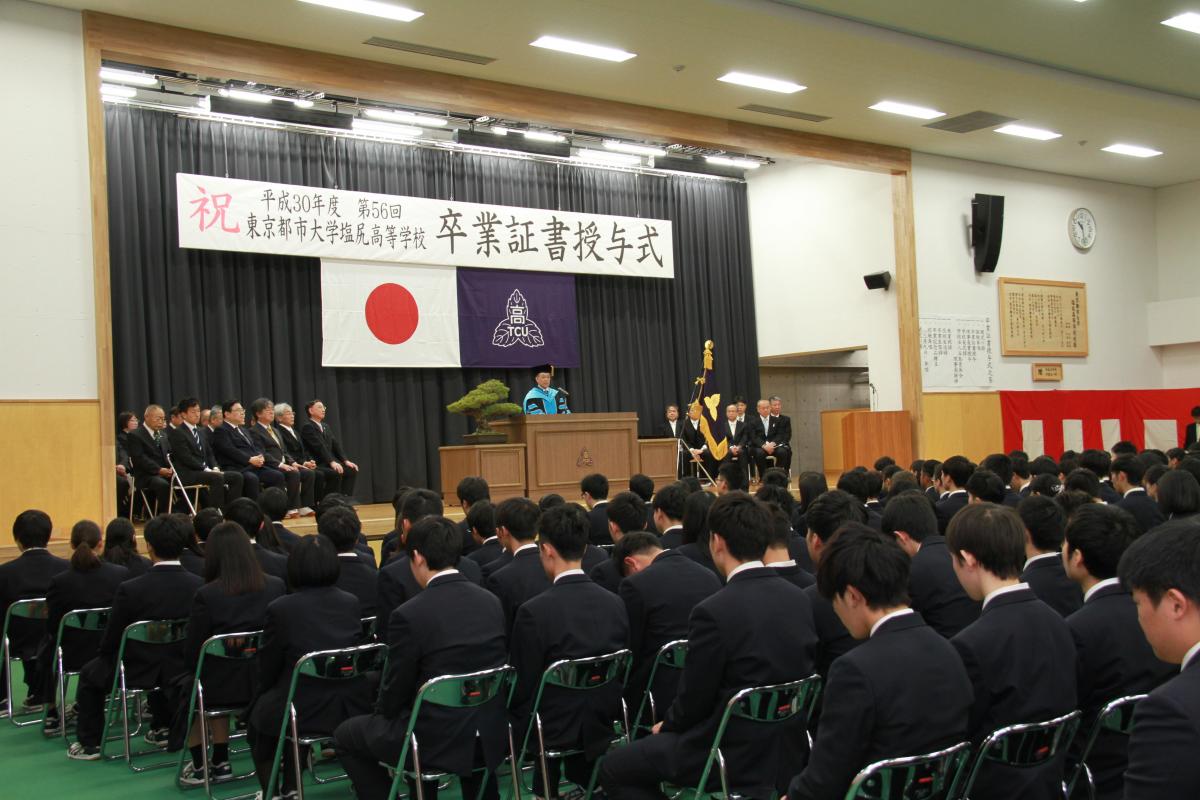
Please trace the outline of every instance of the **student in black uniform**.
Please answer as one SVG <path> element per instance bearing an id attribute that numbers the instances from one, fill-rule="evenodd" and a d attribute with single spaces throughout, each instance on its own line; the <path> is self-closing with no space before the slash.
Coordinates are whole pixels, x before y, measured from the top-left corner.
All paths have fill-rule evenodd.
<path id="1" fill-rule="evenodd" d="M 193 678 L 204 642 L 217 634 L 262 631 L 268 605 L 286 593 L 285 584 L 277 577 L 265 575 L 243 530 L 237 524 L 225 522 L 211 530 L 205 549 L 205 584 L 197 590 L 192 605 L 184 651 L 186 669 Z M 254 687 L 254 660 L 235 662 L 209 661 L 201 678 L 205 688 L 204 700 L 208 707 L 244 707 L 249 705 Z M 210 721 L 212 749 L 210 780 L 228 779 L 232 774 L 229 759 L 229 718 L 220 718 Z M 186 732 L 191 758 L 180 775 L 180 782 L 186 785 L 204 785 L 203 756 L 199 725 L 202 720 L 196 719 L 190 731 Z M 172 734 L 182 740 L 191 680 L 182 683 L 179 693 L 180 710 L 176 713 L 178 728 Z"/>
<path id="2" fill-rule="evenodd" d="M 469 476 L 462 478 L 456 488 L 456 493 L 460 506 L 466 516 L 477 503 L 485 503 L 490 502 L 490 489 L 486 480 L 477 476 Z M 471 554 L 480 546 L 472 536 L 468 521 L 464 518 L 458 525 L 462 541 L 462 551 L 460 555 L 465 556 Z"/>
<path id="3" fill-rule="evenodd" d="M 286 556 L 297 543 L 301 537 L 286 527 L 284 522 L 289 510 L 287 493 L 279 487 L 268 487 L 262 491 L 257 501 L 259 508 L 271 526 L 274 537 L 279 546 L 276 552 Z"/>
<path id="4" fill-rule="evenodd" d="M 818 572 L 818 590 L 833 606 L 844 625 L 862 645 L 836 661 L 831 667 L 819 731 L 807 766 L 792 782 L 787 795 L 792 800 L 812 800 L 843 797 L 856 772 L 874 761 L 931 752 L 964 740 L 973 690 L 954 648 L 907 605 L 909 559 L 893 538 L 857 523 L 848 523 L 826 548 Z M 915 498 L 928 505 L 926 498 L 916 493 Z M 885 513 L 899 497 L 888 502 Z"/>
<path id="5" fill-rule="evenodd" d="M 100 758 L 100 741 L 104 723 L 105 699 L 111 687 L 121 639 L 127 626 L 140 620 L 174 620 L 188 618 L 196 590 L 203 584 L 202 578 L 185 570 L 178 560 L 187 540 L 187 530 L 165 515 L 151 519 L 146 525 L 144 537 L 153 566 L 144 575 L 120 583 L 113 600 L 112 609 L 96 657 L 82 667 L 77 690 L 77 741 L 69 748 L 68 757 L 78 760 L 96 760 Z M 135 643 L 127 647 L 127 681 L 130 686 L 168 686 L 186 671 L 182 645 L 156 646 L 147 654 Z M 162 692 L 150 692 L 147 698 L 152 720 L 146 740 L 153 744 L 165 743 L 171 710 Z"/>
<path id="6" fill-rule="evenodd" d="M 984 457 L 979 466 L 980 470 L 986 470 L 996 475 L 999 479 L 1004 491 L 1001 504 L 1015 508 L 1022 498 L 1017 491 L 1013 489 L 1012 484 L 1014 471 L 1013 460 L 1009 455 L 1002 453 L 994 453 Z"/>
<path id="7" fill-rule="evenodd" d="M 695 491 L 688 496 L 685 502 L 682 533 L 680 546 L 675 549 L 720 576 L 708 546 L 708 512 L 715 499 L 713 494 L 702 491 Z"/>
<path id="8" fill-rule="evenodd" d="M 1172 469 L 1162 476 L 1157 485 L 1157 501 L 1166 520 L 1187 519 L 1194 523 L 1200 520 L 1200 483 L 1191 473 L 1184 469 Z"/>
<path id="9" fill-rule="evenodd" d="M 727 580 L 725 587 L 696 606 L 689 620 L 689 651 L 679 692 L 654 734 L 611 752 L 601 767 L 601 784 L 612 799 L 661 797 L 658 786 L 663 779 L 682 786 L 696 785 L 728 698 L 743 688 L 798 680 L 812 675 L 816 640 L 811 608 L 805 591 L 781 579 L 762 563 L 770 520 L 765 506 L 745 493 L 737 492 L 721 496 L 710 509 L 710 545 L 714 562 Z M 721 746 L 735 790 L 750 797 L 766 797 L 785 789 L 798 757 L 803 759 L 807 744 L 803 720 L 797 719 L 767 728 L 731 722 Z"/>
<path id="10" fill-rule="evenodd" d="M 627 533 L 643 530 L 645 523 L 645 509 L 641 498 L 633 492 L 621 492 L 605 505 L 608 521 L 608 533 L 613 543 L 619 543 Z M 623 578 L 620 560 L 605 554 L 604 559 L 588 571 L 588 575 L 594 582 L 615 594 Z"/>
<path id="11" fill-rule="evenodd" d="M 806 539 L 811 560 L 819 568 L 823 549 L 842 526 L 850 522 L 865 523 L 866 511 L 857 498 L 841 490 L 833 490 L 820 495 L 810 506 L 805 518 L 808 526 Z M 832 663 L 836 658 L 852 649 L 858 644 L 838 618 L 829 600 L 821 596 L 815 584 L 804 590 L 808 597 L 812 610 L 817 638 L 814 664 L 816 672 L 825 678 Z"/>
<path id="12" fill-rule="evenodd" d="M 944 535 L 951 519 L 960 510 L 968 504 L 966 485 L 975 469 L 975 465 L 962 455 L 954 455 L 940 464 L 941 482 L 943 493 L 936 503 L 935 510 L 938 520 L 939 532 Z"/>
<path id="13" fill-rule="evenodd" d="M 504 550 L 496 531 L 496 510 L 490 501 L 480 501 L 472 505 L 464 520 L 473 539 L 476 543 L 476 548 L 465 556 L 482 567 L 499 557 Z"/>
<path id="14" fill-rule="evenodd" d="M 506 632 L 500 603 L 488 592 L 469 581 L 454 569 L 461 546 L 461 533 L 455 524 L 439 516 L 422 519 L 409 530 L 405 546 L 415 576 L 423 591 L 411 601 L 395 609 L 388 622 L 391 651 L 378 702 L 373 713 L 353 717 L 339 725 L 335 732 L 336 750 L 351 779 L 356 796 L 365 800 L 385 797 L 392 781 L 380 762 L 395 765 L 417 692 L 425 682 L 440 675 L 469 673 L 497 667 L 507 662 Z M 498 799 L 494 771 L 506 754 L 507 744 L 503 698 L 498 698 L 491 705 L 473 709 L 446 709 L 431 705 L 422 706 L 416 729 L 422 770 L 443 770 L 461 776 L 463 798 L 477 798 L 480 780 L 472 771 L 477 765 L 477 742 L 482 745 L 483 761 L 493 771 L 483 796 L 484 800 Z M 424 786 L 426 797 L 435 800 L 438 787 L 435 782 Z M 415 797 L 415 786 L 410 784 L 410 796 Z"/>
<path id="15" fill-rule="evenodd" d="M 129 578 L 139 577 L 151 568 L 150 560 L 138 554 L 136 538 L 134 527 L 128 519 L 117 517 L 110 521 L 105 529 L 104 546 L 100 557 L 102 561 L 124 567 L 129 571 Z"/>
<path id="16" fill-rule="evenodd" d="M 967 596 L 954 571 L 950 554 L 946 548 L 945 538 L 938 533 L 938 523 L 932 504 L 924 494 L 912 492 L 891 498 L 883 514 L 883 532 L 894 535 L 903 551 L 911 557 L 908 590 L 911 606 L 931 628 L 948 640 L 979 618 L 980 604 Z"/>
<path id="17" fill-rule="evenodd" d="M 493 570 L 484 583 L 485 587 L 500 599 L 505 614 L 506 630 L 511 630 L 518 608 L 528 600 L 544 591 L 551 585 L 541 562 L 537 545 L 537 527 L 540 516 L 532 502 L 521 498 L 512 498 L 501 503 L 499 510 L 499 521 L 508 541 L 507 547 L 512 557 L 505 563 L 493 562 Z"/>
<path id="18" fill-rule="evenodd" d="M 1114 460 L 1110 468 L 1111 484 L 1121 496 L 1114 504 L 1129 512 L 1134 518 L 1141 532 L 1145 533 L 1165 521 L 1165 517 L 1156 501 L 1151 498 L 1142 484 L 1145 471 L 1142 460 L 1136 457 L 1125 455 Z"/>
<path id="19" fill-rule="evenodd" d="M 1200 711 L 1200 587 L 1200 541 L 1194 525 L 1184 521 L 1171 521 L 1133 542 L 1122 557 L 1118 569 L 1122 586 L 1132 591 L 1139 622 L 1156 656 L 1164 662 L 1180 665 L 1180 673 L 1150 693 L 1135 709 L 1133 730 L 1128 743 L 1128 765 L 1124 777 L 1124 799 L 1129 800 L 1170 800 L 1200 796 Z"/>
<path id="20" fill-rule="evenodd" d="M 1103 705 L 1120 697 L 1149 692 L 1170 677 L 1175 668 L 1157 659 L 1137 622 L 1137 611 L 1129 591 L 1122 587 L 1116 575 L 1120 556 L 1140 533 L 1132 516 L 1116 507 L 1093 503 L 1078 510 L 1067 525 L 1062 553 L 1067 575 L 1084 591 L 1084 605 L 1066 619 L 1076 645 L 1078 660 L 1077 674 L 1079 706 L 1085 716 L 1075 744 L 1082 745 Z M 1119 800 L 1122 793 L 1128 738 L 1105 730 L 1097 741 L 1088 760 L 1100 800 Z"/>
<path id="21" fill-rule="evenodd" d="M 226 510 L 225 517 L 227 521 L 235 523 L 242 527 L 252 542 L 255 555 L 265 573 L 286 581 L 288 573 L 288 557 L 278 552 L 275 546 L 277 541 L 264 515 L 254 500 L 244 497 L 232 502 Z"/>
<path id="22" fill-rule="evenodd" d="M 1076 709 L 1076 652 L 1070 631 L 1062 617 L 1039 599 L 1019 578 L 1025 558 L 1025 532 L 1020 518 L 1012 508 L 988 503 L 970 505 L 957 513 L 948 528 L 947 541 L 957 576 L 969 596 L 984 603 L 980 618 L 950 640 L 959 653 L 975 691 L 969 718 L 968 734 L 976 743 L 998 728 L 1013 724 L 1048 720 Z M 972 800 L 1008 800 L 1016 796 L 1029 800 L 1060 798 L 1064 764 L 1061 757 L 1039 768 L 1016 769 L 989 762 L 983 766 L 973 789 Z"/>
<path id="23" fill-rule="evenodd" d="M 329 539 L 311 535 L 301 540 L 287 560 L 287 576 L 292 593 L 277 599 L 267 606 L 261 649 L 258 656 L 257 697 L 249 716 L 248 737 L 258 779 L 265 791 L 269 779 L 293 669 L 299 658 L 310 652 L 351 647 L 360 643 L 362 636 L 360 605 L 356 597 L 335 587 L 341 564 Z M 330 732 L 347 717 L 370 711 L 372 694 L 364 681 L 332 689 L 326 684 L 307 684 L 302 680 L 295 699 L 301 731 Z M 286 746 L 281 771 L 284 797 L 295 790 L 295 768 Z"/>
<path id="24" fill-rule="evenodd" d="M 531 500 L 523 498 L 507 498 L 496 507 L 496 522 L 497 538 L 502 548 L 500 554 L 482 566 L 482 570 L 484 585 L 491 589 L 487 582 L 495 572 L 512 562 L 514 550 L 536 538 L 536 523 L 543 510 Z"/>
<path id="25" fill-rule="evenodd" d="M 767 503 L 766 506 L 771 516 L 771 525 L 768 532 L 768 545 L 763 557 L 764 564 L 774 569 L 776 574 L 802 589 L 815 584 L 815 577 L 799 565 L 789 550 L 793 537 L 789 515 L 777 503 Z M 759 493 L 775 488 L 768 486 L 760 488 Z"/>
<path id="26" fill-rule="evenodd" d="M 1078 585 L 1065 574 L 1061 552 L 1067 517 L 1059 504 L 1050 498 L 1035 496 L 1021 501 L 1017 509 L 1025 530 L 1025 548 L 1026 560 L 1020 576 L 1038 598 L 1065 618 L 1083 606 L 1083 597 Z"/>
<path id="27" fill-rule="evenodd" d="M 318 534 L 329 539 L 338 555 L 341 570 L 335 586 L 359 598 L 362 617 L 378 616 L 378 572 L 374 565 L 363 558 L 355 549 L 361 530 L 361 522 L 353 507 L 340 507 L 328 510 L 318 521 Z M 386 624 L 386 620 L 377 620 L 376 627 L 381 628 Z"/>
<path id="28" fill-rule="evenodd" d="M 653 511 L 651 504 L 655 491 L 655 485 L 653 479 L 643 473 L 636 473 L 630 477 L 629 485 L 631 490 L 642 500 L 646 513 L 645 530 L 653 533 L 658 532 L 654 524 Z"/>
<path id="29" fill-rule="evenodd" d="M 881 529 L 881 517 L 878 511 L 868 506 L 869 492 L 867 472 L 859 470 L 849 470 L 840 476 L 836 485 L 837 489 L 854 497 L 864 510 L 867 525 L 877 530 Z"/>
<path id="30" fill-rule="evenodd" d="M 588 514 L 590 525 L 590 543 L 594 545 L 609 544 L 613 543 L 609 534 L 606 506 L 608 501 L 609 487 L 608 479 L 602 474 L 595 473 L 584 476 L 580 483 L 581 496 L 588 509 Z"/>
<path id="31" fill-rule="evenodd" d="M 688 493 L 680 483 L 672 483 L 661 488 L 654 496 L 651 502 L 651 512 L 655 531 L 661 536 L 661 544 L 664 549 L 672 549 L 682 545 L 683 520 Z"/>
<path id="32" fill-rule="evenodd" d="M 1107 451 L 1095 449 L 1085 449 L 1079 456 L 1078 464 L 1080 468 L 1090 471 L 1098 479 L 1100 499 L 1107 503 L 1114 504 L 1122 497 L 1112 486 L 1110 476 L 1112 457 Z"/>

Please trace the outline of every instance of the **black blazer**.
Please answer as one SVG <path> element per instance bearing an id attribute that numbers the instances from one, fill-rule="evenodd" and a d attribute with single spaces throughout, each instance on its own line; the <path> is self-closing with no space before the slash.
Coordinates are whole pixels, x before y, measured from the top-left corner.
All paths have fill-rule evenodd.
<path id="1" fill-rule="evenodd" d="M 744 447 L 746 442 L 746 436 L 747 426 L 745 421 L 740 422 L 736 420 L 728 423 L 729 432 L 727 441 L 730 446 L 739 446 Z"/>
<path id="2" fill-rule="evenodd" d="M 495 572 L 511 563 L 513 559 L 512 552 L 507 549 L 503 549 L 494 559 L 482 565 L 481 571 L 485 586 L 487 586 L 487 581 Z M 488 586 L 489 590 L 492 587 Z"/>
<path id="3" fill-rule="evenodd" d="M 278 521 L 273 521 L 272 525 L 275 535 L 279 542 L 281 547 L 285 553 L 290 553 L 293 548 L 300 542 L 303 537 L 286 528 L 282 522 Z"/>
<path id="4" fill-rule="evenodd" d="M 877 760 L 919 754 L 948 747 L 966 738 L 967 719 L 972 700 L 972 687 L 962 663 L 951 644 L 924 623 L 919 614 L 913 613 L 886 620 L 863 644 L 834 663 L 829 674 L 820 728 L 807 766 L 792 782 L 787 795 L 793 800 L 820 800 L 843 797 L 857 771 Z"/>
<path id="5" fill-rule="evenodd" d="M 265 456 L 265 466 L 276 468 L 281 464 L 291 464 L 295 462 L 284 450 L 282 444 L 282 436 L 277 428 L 266 429 L 260 423 L 256 422 L 248 427 L 248 432 L 255 443 Z M 279 442 L 274 439 L 272 433 L 279 437 Z"/>
<path id="6" fill-rule="evenodd" d="M 411 564 L 407 554 L 401 553 L 381 567 L 377 573 L 377 599 L 374 612 L 380 622 L 389 619 L 393 610 L 421 593 L 422 589 L 412 572 Z M 460 558 L 456 567 L 464 577 L 473 583 L 480 584 L 482 581 L 479 567 L 472 561 Z M 386 625 L 380 624 L 376 629 L 386 643 L 389 633 Z"/>
<path id="7" fill-rule="evenodd" d="M 1082 607 L 1067 618 L 1078 656 L 1077 679 L 1079 706 L 1084 715 L 1077 742 L 1088 734 L 1100 709 L 1105 703 L 1123 696 L 1150 692 L 1175 674 L 1177 668 L 1156 658 L 1138 622 L 1136 607 L 1130 594 L 1119 585 L 1108 585 L 1096 589 Z M 1097 741 L 1088 762 L 1102 795 L 1119 793 L 1127 760 L 1128 738 L 1105 731 Z"/>
<path id="8" fill-rule="evenodd" d="M 184 549 L 180 555 L 180 561 L 183 567 L 190 572 L 203 578 L 205 575 L 205 556 L 188 547 Z"/>
<path id="9" fill-rule="evenodd" d="M 682 421 L 681 438 L 685 446 L 689 449 L 701 449 L 707 446 L 707 442 L 699 426 L 693 427 L 690 419 L 686 419 Z M 690 454 L 684 457 L 690 459 Z"/>
<path id="10" fill-rule="evenodd" d="M 663 549 L 673 549 L 682 546 L 682 526 L 675 526 L 660 535 L 660 543 Z"/>
<path id="11" fill-rule="evenodd" d="M 500 557 L 504 549 L 497 537 L 491 537 L 485 541 L 465 557 L 477 563 L 481 568 Z"/>
<path id="12" fill-rule="evenodd" d="M 815 577 L 797 563 L 784 566 L 780 566 L 770 565 L 777 575 L 800 588 L 804 589 L 815 584 Z"/>
<path id="13" fill-rule="evenodd" d="M 517 681 L 510 704 L 516 737 L 523 737 L 530 720 L 539 682 L 546 667 L 558 660 L 598 656 L 627 648 L 630 627 L 619 597 L 598 586 L 584 575 L 566 575 L 521 605 L 516 613 L 511 636 L 511 662 L 517 672 Z M 540 714 L 547 745 L 582 746 L 594 757 L 605 750 L 613 734 L 612 722 L 621 717 L 620 699 L 622 686 L 616 683 L 602 689 L 583 692 L 548 687 L 542 697 Z M 522 562 L 519 555 L 513 566 Z"/>
<path id="14" fill-rule="evenodd" d="M 1020 589 L 995 596 L 982 610 L 980 619 L 951 639 L 964 664 L 975 693 L 969 716 L 968 735 L 977 742 L 994 730 L 1010 724 L 1047 720 L 1068 713 L 1076 707 L 1076 649 L 1066 622 L 1030 590 Z M 1009 800 L 1015 797 L 1031 800 L 1061 799 L 1062 759 L 1040 768 L 1021 770 L 988 763 L 982 769 L 972 791 L 972 800 Z"/>
<path id="15" fill-rule="evenodd" d="M 1100 499 L 1109 504 L 1117 504 L 1122 498 L 1121 496 L 1112 485 L 1109 478 L 1105 477 L 1100 479 Z"/>
<path id="16" fill-rule="evenodd" d="M 831 602 L 820 595 L 815 584 L 803 590 L 809 599 L 817 637 L 817 642 L 814 655 L 814 671 L 824 677 L 828 675 L 831 664 L 838 658 L 858 646 L 861 642 L 852 637 L 834 611 Z"/>
<path id="17" fill-rule="evenodd" d="M 690 616 L 688 632 L 689 652 L 677 696 L 667 712 L 662 730 L 679 734 L 673 752 L 666 756 L 666 775 L 698 777 L 728 699 L 741 688 L 779 683 L 809 677 L 814 671 L 813 655 L 818 641 L 807 593 L 779 577 L 770 567 L 762 567 L 737 573 L 722 589 L 698 604 Z M 772 791 L 785 789 L 799 757 L 803 758 L 807 745 L 804 720 L 797 719 L 765 729 L 733 721 L 727 730 L 727 746 L 721 747 L 731 776 L 741 793 L 754 797 L 768 797 Z"/>
<path id="18" fill-rule="evenodd" d="M 506 634 L 501 606 L 495 597 L 460 574 L 434 578 L 421 594 L 393 612 L 387 624 L 390 647 L 389 660 L 375 712 L 393 721 L 388 730 L 398 752 L 417 692 L 426 681 L 442 675 L 475 672 L 507 663 Z M 449 709 L 430 704 L 422 707 L 415 729 L 423 768 L 442 770 L 461 775 L 469 775 L 474 765 L 475 731 L 481 732 L 486 764 L 494 770 L 503 760 L 507 748 L 494 746 L 506 741 L 504 696 L 487 706 L 469 710 Z"/>
<path id="19" fill-rule="evenodd" d="M 517 553 L 509 564 L 494 570 L 485 582 L 485 587 L 500 599 L 504 611 L 507 629 L 511 630 L 519 607 L 533 597 L 540 594 L 550 587 L 551 583 L 544 569 L 536 546 Z"/>
<path id="20" fill-rule="evenodd" d="M 1062 560 L 1058 554 L 1049 554 L 1044 558 L 1039 558 L 1026 566 L 1019 577 L 1021 581 L 1029 584 L 1030 588 L 1037 597 L 1065 618 L 1081 608 L 1083 604 L 1082 592 L 1077 584 L 1066 576 Z"/>
<path id="21" fill-rule="evenodd" d="M 287 580 L 287 556 L 270 550 L 258 542 L 253 543 L 255 554 L 264 573 L 278 578 L 286 584 Z"/>
<path id="22" fill-rule="evenodd" d="M 274 427 L 283 444 L 283 448 L 285 452 L 291 460 L 291 462 L 300 463 L 310 460 L 310 458 L 306 453 L 303 443 L 296 432 L 295 427 L 289 430 L 277 422 Z"/>
<path id="23" fill-rule="evenodd" d="M 1129 800 L 1170 800 L 1196 797 L 1200 791 L 1200 760 L 1196 756 L 1200 749 L 1200 658 L 1194 658 L 1179 674 L 1152 692 L 1135 710 L 1133 730 L 1128 742 L 1128 766 L 1124 778 L 1124 799 Z"/>
<path id="24" fill-rule="evenodd" d="M 590 524 L 589 540 L 592 545 L 609 544 L 613 543 L 609 530 L 607 511 L 607 500 L 597 501 L 595 506 L 587 512 Z"/>
<path id="25" fill-rule="evenodd" d="M 687 544 L 682 544 L 675 548 L 676 551 L 682 554 L 708 569 L 715 575 L 724 582 L 724 578 L 720 574 L 711 558 L 711 554 L 706 544 L 702 544 L 699 542 L 692 542 Z"/>
<path id="26" fill-rule="evenodd" d="M 676 420 L 675 425 L 675 431 L 673 432 L 669 421 L 665 419 L 658 423 L 655 428 L 655 436 L 658 438 L 677 438 L 682 431 L 683 424 L 686 418 L 681 417 Z"/>
<path id="27" fill-rule="evenodd" d="M 202 426 L 197 428 L 200 434 L 200 444 L 196 444 L 185 423 L 169 431 L 167 435 L 172 461 L 177 468 L 184 471 L 201 472 L 207 467 L 218 468 L 218 463 L 208 438 L 204 436 L 204 430 Z"/>
<path id="28" fill-rule="evenodd" d="M 631 714 L 635 713 L 645 688 L 654 659 L 659 649 L 667 642 L 687 637 L 689 617 L 696 605 L 721 589 L 722 583 L 712 572 L 677 551 L 665 550 L 643 570 L 627 577 L 619 586 L 618 593 L 624 603 L 630 627 L 630 646 L 633 656 L 633 663 L 626 696 L 631 704 Z M 678 670 L 664 670 L 655 683 L 655 699 L 661 712 L 674 697 L 678 682 Z"/>
<path id="29" fill-rule="evenodd" d="M 953 569 L 951 556 L 941 535 L 927 536 L 912 559 L 909 580 L 909 593 L 912 606 L 929 626 L 946 638 L 951 638 L 979 618 L 981 605 L 966 595 Z"/>
<path id="30" fill-rule="evenodd" d="M 939 533 L 945 534 L 950 521 L 957 512 L 968 504 L 969 500 L 966 490 L 956 490 L 955 492 L 940 500 L 935 503 L 935 513 L 938 521 Z"/>
<path id="31" fill-rule="evenodd" d="M 1148 495 L 1145 489 L 1138 487 L 1116 502 L 1116 506 L 1129 512 L 1134 518 L 1143 534 L 1156 526 L 1163 523 L 1166 519 L 1158 503 Z"/>
<path id="32" fill-rule="evenodd" d="M 107 563 L 113 563 L 128 570 L 127 580 L 142 576 L 151 569 L 152 564 L 147 558 L 139 554 L 132 554 L 132 556 L 127 562 L 121 563 L 113 561 L 110 562 L 104 557 L 107 553 L 101 555 L 101 559 Z"/>
<path id="33" fill-rule="evenodd" d="M 1184 449 L 1188 449 L 1197 443 L 1197 432 L 1200 427 L 1199 425 L 1195 423 L 1191 423 L 1186 426 L 1185 431 Z"/>
<path id="34" fill-rule="evenodd" d="M 792 428 L 790 418 L 786 415 L 779 415 L 777 416 L 772 416 L 775 430 L 769 441 L 773 441 L 778 445 L 789 446 L 792 434 Z"/>
<path id="35" fill-rule="evenodd" d="M 378 571 L 373 564 L 366 561 L 357 552 L 339 553 L 340 572 L 335 586 L 359 598 L 362 617 L 376 616 L 378 611 Z M 385 620 L 377 620 L 376 630 L 385 627 Z"/>
<path id="36" fill-rule="evenodd" d="M 326 467 L 335 460 L 339 462 L 345 461 L 346 457 L 339 442 L 332 432 L 327 423 L 318 423 L 310 419 L 300 427 L 300 436 L 306 451 L 311 459 L 317 462 L 317 466 Z"/>
<path id="37" fill-rule="evenodd" d="M 591 580 L 614 594 L 618 593 L 618 588 L 624 577 L 621 573 L 618 565 L 610 556 L 594 566 L 587 574 Z"/>
<path id="38" fill-rule="evenodd" d="M 768 417 L 768 428 L 764 432 L 762 418 L 756 413 L 746 417 L 745 423 L 744 444 L 752 448 L 760 448 L 768 441 L 779 443 L 778 434 L 778 417 Z"/>
<path id="39" fill-rule="evenodd" d="M 0 626 L 11 604 L 18 600 L 46 597 L 55 576 L 69 569 L 69 562 L 54 555 L 44 548 L 25 550 L 16 558 L 0 566 Z M 10 626 L 10 639 L 14 649 L 32 657 L 45 629 L 40 621 L 19 619 Z"/>
<path id="40" fill-rule="evenodd" d="M 245 428 L 239 428 L 227 422 L 213 431 L 212 439 L 212 448 L 222 469 L 242 470 L 252 468 L 249 462 L 250 458 L 264 454 L 260 447 L 255 444 L 255 440 Z"/>
<path id="41" fill-rule="evenodd" d="M 469 555 L 479 548 L 479 544 L 471 533 L 471 529 L 465 518 L 457 523 L 462 540 L 462 544 L 461 555 Z"/>
<path id="42" fill-rule="evenodd" d="M 128 433 L 126 439 L 126 444 L 133 469 L 133 473 L 136 478 L 148 478 L 157 476 L 160 469 L 170 468 L 166 457 L 169 447 L 167 433 L 163 430 L 161 440 L 157 444 L 145 426 L 141 425 L 133 431 Z"/>

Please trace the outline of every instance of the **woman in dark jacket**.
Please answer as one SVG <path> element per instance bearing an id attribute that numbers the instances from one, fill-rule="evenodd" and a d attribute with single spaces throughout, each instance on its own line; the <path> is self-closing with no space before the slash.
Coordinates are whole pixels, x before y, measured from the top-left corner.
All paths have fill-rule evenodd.
<path id="1" fill-rule="evenodd" d="M 134 529 L 132 524 L 127 519 L 119 517 L 109 522 L 105 530 L 105 539 L 103 552 L 100 558 L 105 562 L 124 567 L 128 570 L 128 578 L 140 577 L 151 567 L 149 560 L 138 554 Z"/>

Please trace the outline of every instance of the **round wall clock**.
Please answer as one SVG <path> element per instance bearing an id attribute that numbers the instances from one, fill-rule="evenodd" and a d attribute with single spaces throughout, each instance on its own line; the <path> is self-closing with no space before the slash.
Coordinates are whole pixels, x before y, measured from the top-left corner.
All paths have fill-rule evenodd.
<path id="1" fill-rule="evenodd" d="M 1086 208 L 1077 208 L 1070 213 L 1068 223 L 1068 232 L 1071 243 L 1079 250 L 1088 250 L 1093 246 L 1096 236 L 1096 223 L 1092 212 Z"/>

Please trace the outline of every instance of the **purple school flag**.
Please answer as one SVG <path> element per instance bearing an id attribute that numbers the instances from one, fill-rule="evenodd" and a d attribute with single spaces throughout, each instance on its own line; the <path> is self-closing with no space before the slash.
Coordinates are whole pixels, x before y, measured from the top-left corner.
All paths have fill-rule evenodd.
<path id="1" fill-rule="evenodd" d="M 461 366 L 469 367 L 517 368 L 548 364 L 558 367 L 579 367 L 578 331 L 574 275 L 566 274 L 458 268 L 457 272 Z"/>

